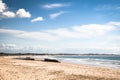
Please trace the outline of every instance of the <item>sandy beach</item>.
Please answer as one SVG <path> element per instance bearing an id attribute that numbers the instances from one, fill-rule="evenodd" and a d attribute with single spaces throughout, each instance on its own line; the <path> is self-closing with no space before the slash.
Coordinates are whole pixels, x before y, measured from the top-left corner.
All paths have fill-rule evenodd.
<path id="1" fill-rule="evenodd" d="M 23 60 L 13 59 L 13 57 L 1 56 L 0 59 L 0 80 L 120 80 L 120 69 L 116 69 L 104 68 L 92 66 L 84 65 L 73 64 L 67 63 L 61 63 L 49 62 L 39 61 L 27 60 Z"/>

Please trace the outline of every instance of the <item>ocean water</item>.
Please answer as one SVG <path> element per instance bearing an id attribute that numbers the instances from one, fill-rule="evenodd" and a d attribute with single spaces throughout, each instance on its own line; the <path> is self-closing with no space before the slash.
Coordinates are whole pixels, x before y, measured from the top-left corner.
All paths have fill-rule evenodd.
<path id="1" fill-rule="evenodd" d="M 120 55 L 61 55 L 59 56 L 50 56 L 48 57 L 57 59 L 62 62 L 65 62 L 77 64 L 85 64 L 95 66 L 107 67 L 111 68 L 115 68 L 120 69 Z"/>

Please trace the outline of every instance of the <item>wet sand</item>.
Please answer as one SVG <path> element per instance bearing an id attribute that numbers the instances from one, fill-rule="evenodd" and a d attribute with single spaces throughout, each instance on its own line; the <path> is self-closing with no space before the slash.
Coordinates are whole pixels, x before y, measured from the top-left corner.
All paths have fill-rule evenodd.
<path id="1" fill-rule="evenodd" d="M 104 68 L 92 66 L 84 65 L 73 64 L 65 63 L 46 62 L 40 61 L 27 60 L 23 60 L 13 59 L 13 57 L 12 57 L 2 56 L 4 57 L 0 57 L 0 80 L 120 80 L 120 69 L 116 69 Z"/>

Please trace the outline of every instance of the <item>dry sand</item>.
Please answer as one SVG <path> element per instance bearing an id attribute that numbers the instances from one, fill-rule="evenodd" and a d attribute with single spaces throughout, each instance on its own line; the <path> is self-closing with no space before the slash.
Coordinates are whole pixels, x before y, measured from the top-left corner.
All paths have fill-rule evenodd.
<path id="1" fill-rule="evenodd" d="M 14 59 L 10 57 L 7 57 L 3 56 L 5 57 L 0 57 L 0 80 L 120 80 L 120 69 L 115 69 L 103 68 L 91 66 L 85 65 L 80 65 L 64 63 L 45 62 L 41 61 L 37 61 L 23 60 Z"/>

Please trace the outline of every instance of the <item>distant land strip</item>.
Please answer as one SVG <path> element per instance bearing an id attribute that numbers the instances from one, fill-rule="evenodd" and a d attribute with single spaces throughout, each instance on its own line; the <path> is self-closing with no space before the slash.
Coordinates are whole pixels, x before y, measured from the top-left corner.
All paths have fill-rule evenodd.
<path id="1" fill-rule="evenodd" d="M 79 54 L 73 53 L 8 53 L 0 52 L 0 56 L 11 56 L 24 55 L 118 55 L 116 54 L 104 54 L 92 53 L 83 53 Z"/>

